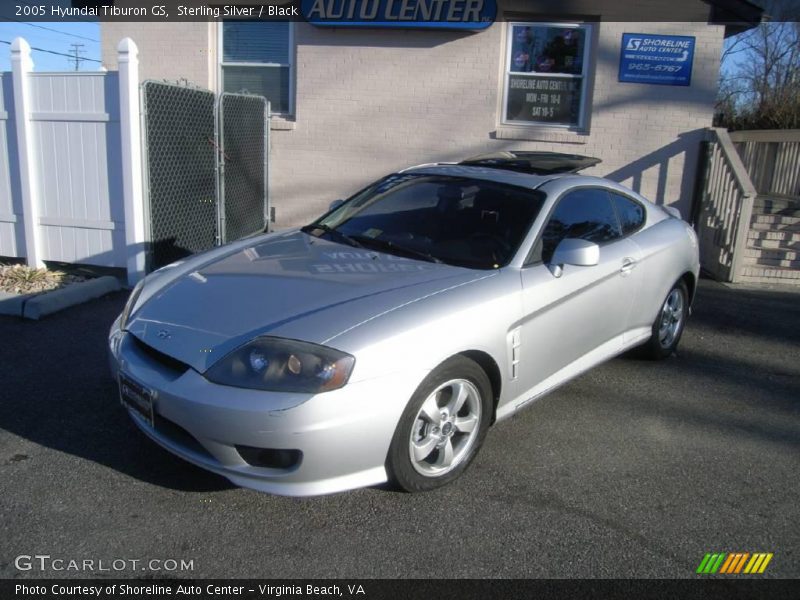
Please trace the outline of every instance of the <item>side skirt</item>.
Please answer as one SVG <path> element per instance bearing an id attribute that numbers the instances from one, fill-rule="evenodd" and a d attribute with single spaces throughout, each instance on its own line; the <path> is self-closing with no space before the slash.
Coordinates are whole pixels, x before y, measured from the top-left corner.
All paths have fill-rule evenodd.
<path id="1" fill-rule="evenodd" d="M 612 339 L 584 355 L 572 363 L 558 371 L 530 389 L 500 406 L 497 411 L 496 418 L 498 422 L 509 417 L 522 408 L 530 404 L 601 363 L 617 356 L 647 340 L 651 334 L 651 328 L 647 327 L 628 331 Z"/>

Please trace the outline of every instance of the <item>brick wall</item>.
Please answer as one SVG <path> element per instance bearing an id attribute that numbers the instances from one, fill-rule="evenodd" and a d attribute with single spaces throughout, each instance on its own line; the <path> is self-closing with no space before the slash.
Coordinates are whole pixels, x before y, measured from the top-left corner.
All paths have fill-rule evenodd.
<path id="1" fill-rule="evenodd" d="M 504 44 L 504 22 L 478 34 L 428 32 L 325 30 L 297 23 L 297 77 L 296 122 L 294 131 L 273 131 L 273 196 L 281 224 L 302 223 L 325 208 L 330 200 L 349 194 L 384 173 L 413 164 L 442 160 L 454 160 L 482 152 L 511 148 L 571 152 L 601 157 L 604 162 L 591 172 L 625 182 L 652 199 L 689 210 L 701 129 L 711 125 L 723 33 L 722 27 L 684 23 L 603 23 L 598 27 L 596 61 L 588 136 L 548 131 L 524 133 L 528 139 L 502 139 L 520 135 L 516 129 L 498 128 Z M 617 78 L 621 36 L 626 32 L 696 35 L 697 39 L 691 87 L 680 87 L 618 83 Z"/>
<path id="2" fill-rule="evenodd" d="M 458 159 L 483 152 L 505 149 L 550 150 L 599 156 L 604 162 L 590 172 L 624 182 L 659 203 L 674 205 L 688 213 L 702 128 L 711 125 L 724 28 L 700 23 L 601 23 L 596 29 L 596 51 L 588 135 L 529 129 L 523 130 L 498 126 L 506 24 L 499 21 L 483 32 L 471 34 L 437 31 L 356 30 L 315 28 L 302 22 L 295 24 L 296 58 L 296 108 L 293 129 L 272 131 L 271 191 L 279 228 L 304 223 L 325 210 L 330 201 L 347 196 L 383 174 L 414 164 Z M 204 24 L 118 24 L 103 24 L 104 57 L 123 33 L 133 38 L 142 50 L 142 77 L 185 77 L 214 84 L 216 66 L 201 51 L 215 46 L 213 30 Z M 691 87 L 618 83 L 617 75 L 622 32 L 693 35 L 697 38 Z M 194 41 L 183 52 L 166 51 L 176 37 Z"/>
<path id="3" fill-rule="evenodd" d="M 216 59 L 216 52 L 211 40 L 211 35 L 214 24 L 203 22 L 166 23 L 156 22 L 141 23 L 135 22 L 102 22 L 101 27 L 101 49 L 103 64 L 108 70 L 117 70 L 116 49 L 121 38 L 129 37 L 135 41 L 140 50 L 140 76 L 142 80 L 150 79 L 175 81 L 181 79 L 187 79 L 190 83 L 203 87 L 210 87 L 214 70 L 212 61 Z"/>

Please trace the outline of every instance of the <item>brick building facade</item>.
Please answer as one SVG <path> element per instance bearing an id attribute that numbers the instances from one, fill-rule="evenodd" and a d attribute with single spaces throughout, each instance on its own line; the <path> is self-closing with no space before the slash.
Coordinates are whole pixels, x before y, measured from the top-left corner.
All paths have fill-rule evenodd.
<path id="1" fill-rule="evenodd" d="M 277 228 L 298 225 L 325 211 L 331 200 L 346 197 L 386 173 L 419 163 L 456 160 L 482 153 L 506 149 L 549 150 L 601 157 L 603 162 L 589 171 L 627 184 L 657 202 L 678 207 L 685 215 L 690 208 L 703 129 L 711 125 L 726 27 L 709 19 L 707 4 L 696 1 L 697 16 L 685 21 L 614 21 L 614 14 L 579 18 L 529 12 L 532 2 L 500 3 L 495 23 L 481 31 L 322 27 L 303 22 L 286 23 L 287 31 L 275 34 L 287 44 L 282 99 L 271 98 L 283 110 L 272 118 L 271 155 L 271 199 L 277 213 Z M 141 79 L 183 80 L 220 92 L 226 88 L 223 77 L 241 76 L 240 66 L 230 66 L 223 22 L 151 23 L 102 23 L 103 59 L 107 68 L 115 69 L 116 45 L 124 37 L 131 37 L 140 48 Z M 556 81 L 558 76 L 545 72 L 553 66 L 524 67 L 535 52 L 519 51 L 519 44 L 543 36 L 567 38 L 577 35 L 581 50 L 570 57 L 574 94 L 562 122 L 537 121 L 535 115 L 544 108 L 531 108 L 522 121 L 508 117 L 509 80 Z M 692 79 L 688 85 L 620 82 L 619 69 L 625 33 L 693 37 Z M 259 40 L 269 38 L 274 32 L 269 28 Z M 282 85 L 269 83 L 273 92 Z"/>

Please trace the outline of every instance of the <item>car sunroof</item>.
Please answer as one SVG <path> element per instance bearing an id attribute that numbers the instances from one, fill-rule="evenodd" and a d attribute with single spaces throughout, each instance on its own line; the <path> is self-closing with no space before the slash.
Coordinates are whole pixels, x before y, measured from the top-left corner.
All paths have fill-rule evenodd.
<path id="1" fill-rule="evenodd" d="M 480 155 L 463 160 L 458 164 L 468 166 L 479 166 L 502 169 L 532 174 L 543 175 L 566 173 L 574 173 L 600 163 L 601 159 L 593 157 L 563 153 L 536 151 L 504 151 Z"/>

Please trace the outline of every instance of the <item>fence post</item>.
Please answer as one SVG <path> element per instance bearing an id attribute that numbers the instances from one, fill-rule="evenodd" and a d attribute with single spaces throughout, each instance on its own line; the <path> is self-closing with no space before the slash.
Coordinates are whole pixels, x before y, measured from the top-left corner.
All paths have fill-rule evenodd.
<path id="1" fill-rule="evenodd" d="M 134 41 L 129 38 L 123 38 L 118 45 L 120 116 L 122 163 L 123 195 L 125 211 L 125 230 L 128 285 L 134 285 L 145 276 L 145 231 L 142 180 L 142 170 L 138 52 L 138 48 Z"/>
<path id="2" fill-rule="evenodd" d="M 11 46 L 11 59 L 15 121 L 20 174 L 23 225 L 26 261 L 29 266 L 39 268 L 43 267 L 40 237 L 39 212 L 40 205 L 34 143 L 31 118 L 31 103 L 30 74 L 33 68 L 30 45 L 22 37 L 16 37 Z"/>

